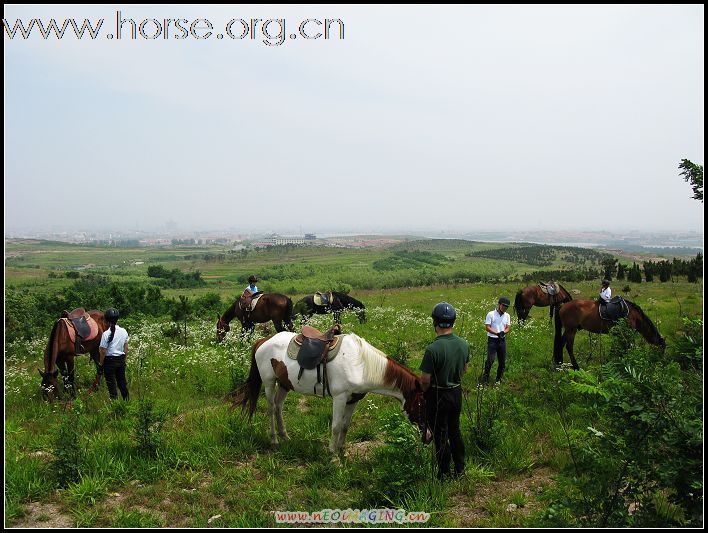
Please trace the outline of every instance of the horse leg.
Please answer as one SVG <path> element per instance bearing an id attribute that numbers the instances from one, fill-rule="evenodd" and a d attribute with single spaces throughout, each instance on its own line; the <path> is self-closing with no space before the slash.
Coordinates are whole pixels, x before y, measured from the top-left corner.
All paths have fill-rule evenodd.
<path id="1" fill-rule="evenodd" d="M 277 391 L 275 397 L 275 407 L 276 419 L 278 427 L 278 433 L 282 440 L 289 440 L 289 436 L 286 430 L 283 418 L 283 409 L 284 401 L 288 393 L 288 390 L 282 387 L 278 386 Z"/>
<path id="2" fill-rule="evenodd" d="M 72 398 L 75 398 L 76 394 L 75 383 L 75 371 L 74 356 L 67 357 L 67 376 L 65 376 L 65 388 L 68 388 Z"/>
<path id="3" fill-rule="evenodd" d="M 58 356 L 56 362 L 57 367 L 62 376 L 63 389 L 71 395 L 70 386 L 69 374 L 67 368 L 67 360 L 60 356 Z"/>
<path id="4" fill-rule="evenodd" d="M 276 332 L 279 333 L 283 331 L 284 331 L 284 329 L 283 324 L 281 320 L 274 320 L 276 319 L 272 320 L 272 321 L 274 325 Z"/>
<path id="5" fill-rule="evenodd" d="M 276 433 L 276 407 L 275 400 L 276 394 L 274 382 L 268 383 L 264 381 L 265 391 L 268 407 L 268 412 L 271 428 L 271 446 L 278 446 L 278 441 Z"/>
<path id="6" fill-rule="evenodd" d="M 339 454 L 341 450 L 341 445 L 342 431 L 344 424 L 344 417 L 347 405 L 346 404 L 348 397 L 348 393 L 341 393 L 333 398 L 332 436 L 331 439 L 329 449 L 333 454 Z"/>
<path id="7" fill-rule="evenodd" d="M 342 416 L 342 428 L 339 445 L 340 448 L 343 448 L 346 440 L 346 436 L 351 423 L 352 417 L 357 404 L 357 402 L 353 402 L 353 403 L 345 405 L 344 412 Z"/>
<path id="8" fill-rule="evenodd" d="M 566 339 L 566 345 L 572 365 L 575 370 L 579 370 L 579 367 L 573 353 L 574 339 L 576 331 L 575 330 L 565 333 Z"/>

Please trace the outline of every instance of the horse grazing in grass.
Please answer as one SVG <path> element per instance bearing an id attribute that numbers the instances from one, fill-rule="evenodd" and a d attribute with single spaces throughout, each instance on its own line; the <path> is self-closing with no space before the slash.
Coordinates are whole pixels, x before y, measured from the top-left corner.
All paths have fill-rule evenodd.
<path id="1" fill-rule="evenodd" d="M 324 314 L 333 313 L 335 323 L 340 323 L 341 319 L 341 313 L 348 309 L 354 310 L 361 324 L 366 321 L 365 309 L 365 305 L 361 302 L 345 293 L 332 291 L 332 302 L 326 305 L 317 305 L 315 302 L 315 294 L 308 295 L 296 303 L 294 309 L 294 314 L 303 316 L 305 318 L 309 318 L 314 314 Z"/>
<path id="2" fill-rule="evenodd" d="M 289 297 L 278 293 L 264 293 L 257 301 L 255 307 L 251 312 L 245 311 L 240 304 L 240 298 L 235 301 L 224 314 L 218 317 L 216 329 L 218 342 L 222 342 L 230 328 L 229 324 L 234 317 L 238 318 L 241 323 L 243 332 L 252 332 L 256 323 L 264 323 L 272 320 L 277 332 L 281 332 L 287 329 L 291 332 L 294 328 L 292 321 L 293 303 Z"/>
<path id="3" fill-rule="evenodd" d="M 419 378 L 410 370 L 390 359 L 383 353 L 355 334 L 339 336 L 340 345 L 338 354 L 326 365 L 328 376 L 327 388 L 333 399 L 332 433 L 329 450 L 336 454 L 342 451 L 353 413 L 358 402 L 369 392 L 395 397 L 400 401 L 411 422 L 417 425 L 426 444 L 433 438 L 427 426 L 426 403 Z M 282 332 L 257 341 L 253 348 L 250 372 L 247 382 L 227 395 L 227 399 L 244 410 L 248 409 L 250 418 L 255 411 L 261 387 L 264 384 L 271 426 L 271 441 L 274 446 L 278 444 L 276 429 L 281 439 L 288 439 L 282 413 L 284 400 L 290 390 L 303 394 L 324 394 L 325 383 L 320 384 L 315 369 L 304 371 L 299 380 L 300 364 L 287 355 L 288 346 L 296 333 Z"/>
<path id="4" fill-rule="evenodd" d="M 527 318 L 533 305 L 540 307 L 550 306 L 550 317 L 554 317 L 554 311 L 563 304 L 572 300 L 572 296 L 562 285 L 558 284 L 558 293 L 552 296 L 553 300 L 553 305 L 551 305 L 551 296 L 542 290 L 541 285 L 536 285 L 528 286 L 518 291 L 515 298 L 514 305 L 515 313 L 522 324 Z"/>
<path id="5" fill-rule="evenodd" d="M 607 333 L 617 322 L 603 319 L 599 316 L 599 304 L 597 300 L 573 300 L 562 305 L 556 315 L 555 326 L 554 349 L 554 361 L 558 364 L 562 364 L 564 346 L 567 350 L 574 369 L 579 368 L 573 353 L 574 338 L 577 330 L 584 329 L 593 333 Z M 665 341 L 652 321 L 648 318 L 637 304 L 624 299 L 629 310 L 627 320 L 630 326 L 641 334 L 648 343 L 665 349 Z"/>
<path id="6" fill-rule="evenodd" d="M 92 310 L 87 313 L 95 323 L 97 327 L 92 329 L 92 335 L 87 339 L 79 339 L 74 332 L 74 327 L 66 316 L 56 321 L 53 327 L 46 347 L 44 351 L 44 371 L 37 369 L 42 379 L 42 389 L 43 397 L 51 402 L 58 396 L 58 389 L 57 376 L 60 371 L 62 375 L 64 388 L 73 396 L 75 395 L 75 376 L 74 357 L 78 354 L 90 353 L 92 359 L 97 367 L 99 359 L 99 346 L 103 332 L 110 327 L 102 311 Z M 76 344 L 80 341 L 78 349 Z"/>

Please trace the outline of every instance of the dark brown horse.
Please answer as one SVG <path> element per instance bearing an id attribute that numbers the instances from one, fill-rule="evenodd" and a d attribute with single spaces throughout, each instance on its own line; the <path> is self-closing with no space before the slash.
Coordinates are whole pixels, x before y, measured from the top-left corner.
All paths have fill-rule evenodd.
<path id="1" fill-rule="evenodd" d="M 244 312 L 240 304 L 240 298 L 235 301 L 224 314 L 219 317 L 216 328 L 218 342 L 222 342 L 230 328 L 229 324 L 234 317 L 240 320 L 243 332 L 252 332 L 256 323 L 264 323 L 272 320 L 277 332 L 286 330 L 293 331 L 294 327 L 292 323 L 293 304 L 291 299 L 283 294 L 275 293 L 264 293 L 257 302 L 255 308 L 252 312 Z"/>
<path id="2" fill-rule="evenodd" d="M 544 307 L 550 305 L 550 299 L 548 294 L 541 289 L 539 284 L 526 287 L 518 291 L 514 303 L 514 308 L 520 322 L 523 323 L 527 318 L 532 306 Z M 572 300 L 572 296 L 562 285 L 558 284 L 559 292 L 553 296 L 554 300 L 554 304 L 550 309 L 550 317 L 552 318 L 555 310 L 563 304 Z"/>
<path id="3" fill-rule="evenodd" d="M 556 316 L 554 346 L 554 360 L 558 365 L 563 363 L 563 349 L 566 348 L 570 357 L 572 364 L 575 369 L 579 368 L 573 353 L 574 338 L 577 330 L 583 329 L 593 333 L 607 333 L 617 322 L 601 319 L 599 315 L 599 303 L 595 300 L 574 300 L 561 306 Z M 625 300 L 629 309 L 629 314 L 627 318 L 628 324 L 642 335 L 647 342 L 665 349 L 665 341 L 654 324 L 635 303 Z"/>
<path id="4" fill-rule="evenodd" d="M 62 375 L 64 388 L 73 396 L 75 392 L 74 382 L 75 378 L 74 357 L 77 353 L 75 342 L 71 340 L 68 329 L 72 327 L 65 319 L 60 319 L 55 322 L 46 347 L 44 351 L 44 371 L 38 370 L 42 378 L 42 392 L 45 399 L 52 401 L 58 396 L 58 389 L 57 376 L 60 371 Z M 109 326 L 104 317 L 104 313 L 97 310 L 92 310 L 88 312 L 98 326 L 98 335 L 89 341 L 82 341 L 78 354 L 90 353 L 93 361 L 97 366 L 99 359 L 99 347 L 102 334 Z"/>

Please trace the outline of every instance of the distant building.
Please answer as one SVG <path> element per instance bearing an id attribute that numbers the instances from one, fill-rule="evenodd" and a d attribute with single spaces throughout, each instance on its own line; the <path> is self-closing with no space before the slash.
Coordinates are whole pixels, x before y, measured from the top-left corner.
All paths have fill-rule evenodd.
<path id="1" fill-rule="evenodd" d="M 311 234 L 305 234 L 304 240 L 316 240 L 316 236 L 317 235 L 309 233 Z"/>

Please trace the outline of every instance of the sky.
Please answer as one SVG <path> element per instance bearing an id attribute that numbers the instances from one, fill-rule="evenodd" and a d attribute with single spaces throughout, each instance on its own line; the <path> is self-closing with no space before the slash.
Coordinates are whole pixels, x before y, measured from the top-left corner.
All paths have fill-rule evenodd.
<path id="1" fill-rule="evenodd" d="M 159 229 L 170 223 L 182 229 L 224 229 L 277 231 L 290 234 L 331 231 L 366 232 L 557 230 L 703 231 L 703 208 L 677 169 L 682 159 L 704 163 L 704 6 L 261 6 L 4 6 L 4 217 L 6 230 L 69 228 Z M 8 37 L 19 19 L 27 28 L 34 17 L 43 23 L 105 19 L 96 38 L 77 38 L 69 27 L 62 38 L 41 38 L 36 22 L 28 38 Z M 336 20 L 326 40 L 323 35 L 326 19 Z M 118 10 L 123 21 L 120 40 L 115 30 Z"/>

